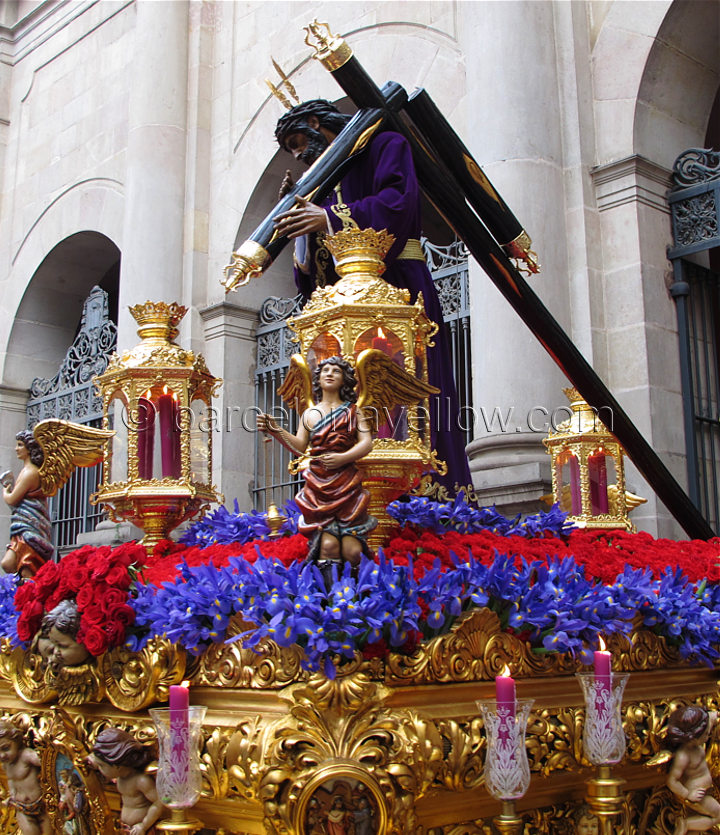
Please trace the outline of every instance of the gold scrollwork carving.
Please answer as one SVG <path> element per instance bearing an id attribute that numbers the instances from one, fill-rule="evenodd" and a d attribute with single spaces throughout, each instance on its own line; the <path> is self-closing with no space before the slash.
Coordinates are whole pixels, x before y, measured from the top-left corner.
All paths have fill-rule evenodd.
<path id="1" fill-rule="evenodd" d="M 368 786 L 376 786 L 385 803 L 388 833 L 414 831 L 414 803 L 431 787 L 442 762 L 442 740 L 435 725 L 412 710 L 386 708 L 383 702 L 389 691 L 361 672 L 331 680 L 316 673 L 306 683 L 289 688 L 287 715 L 264 727 L 259 720 L 248 720 L 239 726 L 228 747 L 228 762 L 233 786 L 246 796 L 258 798 L 264 803 L 268 833 L 293 833 L 298 811 L 307 798 L 306 789 L 320 769 L 330 780 L 333 774 L 345 775 L 354 768 Z"/>
<path id="2" fill-rule="evenodd" d="M 118 709 L 129 712 L 135 712 L 143 709 L 155 702 L 165 702 L 168 698 L 168 687 L 183 680 L 186 667 L 186 653 L 179 645 L 173 644 L 165 639 L 153 638 L 140 652 L 133 652 L 125 647 L 118 647 L 104 654 L 97 662 L 105 687 L 108 700 Z"/>

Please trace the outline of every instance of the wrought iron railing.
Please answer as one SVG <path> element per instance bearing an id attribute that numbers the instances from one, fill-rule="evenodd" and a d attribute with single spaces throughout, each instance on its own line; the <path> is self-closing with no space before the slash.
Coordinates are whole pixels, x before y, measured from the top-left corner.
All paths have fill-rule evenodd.
<path id="1" fill-rule="evenodd" d="M 27 425 L 30 430 L 42 419 L 57 418 L 92 426 L 100 426 L 102 418 L 102 402 L 92 384 L 92 378 L 105 370 L 116 343 L 116 326 L 109 318 L 108 294 L 99 287 L 94 287 L 84 304 L 80 328 L 57 373 L 52 379 L 36 378 L 32 383 L 27 408 Z M 77 469 L 63 488 L 49 500 L 49 511 L 53 526 L 53 536 L 55 547 L 61 550 L 74 545 L 78 534 L 92 531 L 103 516 L 102 508 L 89 504 L 89 497 L 96 489 L 101 477 L 101 464 L 91 468 Z"/>
<path id="2" fill-rule="evenodd" d="M 720 364 L 718 358 L 720 347 L 720 275 L 687 259 L 720 245 L 720 153 L 714 150 L 690 149 L 678 157 L 673 168 L 673 188 L 668 197 L 671 210 L 674 242 L 667 255 L 673 264 L 674 276 L 671 293 L 676 302 L 683 401 L 689 495 L 716 532 L 720 521 Z"/>

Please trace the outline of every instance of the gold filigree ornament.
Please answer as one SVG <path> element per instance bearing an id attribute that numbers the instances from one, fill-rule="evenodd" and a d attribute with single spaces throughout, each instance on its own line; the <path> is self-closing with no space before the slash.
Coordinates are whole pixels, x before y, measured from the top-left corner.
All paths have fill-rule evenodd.
<path id="1" fill-rule="evenodd" d="M 312 57 L 322 63 L 325 68 L 332 72 L 341 67 L 351 59 L 353 55 L 352 50 L 343 38 L 332 34 L 328 24 L 314 19 L 305 29 L 306 34 L 305 43 L 315 51 Z M 315 39 L 316 43 L 311 42 L 311 38 Z"/>
<path id="2" fill-rule="evenodd" d="M 145 708 L 156 702 L 167 702 L 170 685 L 177 684 L 184 679 L 186 672 L 186 652 L 181 646 L 160 638 L 152 638 L 141 651 L 134 652 L 123 646 L 112 649 L 98 659 L 98 665 L 108 700 L 118 709 L 129 712 L 135 712 Z"/>
<path id="3" fill-rule="evenodd" d="M 410 709 L 389 709 L 382 704 L 390 691 L 358 672 L 331 680 L 319 674 L 312 676 L 307 683 L 292 687 L 282 697 L 288 706 L 288 714 L 264 726 L 259 720 L 242 722 L 228 748 L 227 760 L 233 785 L 242 795 L 262 801 L 265 809 L 265 825 L 268 832 L 283 835 L 304 831 L 305 813 L 314 791 L 323 784 L 343 779 L 361 783 L 375 800 L 382 823 L 377 831 L 387 833 L 406 833 L 415 830 L 415 802 L 429 790 L 442 764 L 442 740 L 434 724 Z"/>

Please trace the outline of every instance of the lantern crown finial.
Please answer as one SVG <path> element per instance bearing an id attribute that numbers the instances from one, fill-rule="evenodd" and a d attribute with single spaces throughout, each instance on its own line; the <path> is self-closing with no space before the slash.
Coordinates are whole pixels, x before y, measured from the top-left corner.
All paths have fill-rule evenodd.
<path id="1" fill-rule="evenodd" d="M 138 335 L 141 339 L 156 338 L 171 341 L 177 336 L 179 324 L 187 311 L 186 307 L 175 302 L 170 303 L 146 301 L 129 307 L 130 312 L 138 325 Z"/>

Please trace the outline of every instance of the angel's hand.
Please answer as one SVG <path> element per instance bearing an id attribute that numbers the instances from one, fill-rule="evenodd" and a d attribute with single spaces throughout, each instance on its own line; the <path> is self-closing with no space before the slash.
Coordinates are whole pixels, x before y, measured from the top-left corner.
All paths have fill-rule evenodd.
<path id="1" fill-rule="evenodd" d="M 294 207 L 288 211 L 280 214 L 273 219 L 278 234 L 293 239 L 312 232 L 327 231 L 327 216 L 324 209 L 298 196 Z"/>
<path id="2" fill-rule="evenodd" d="M 280 187 L 278 194 L 278 200 L 280 200 L 288 194 L 294 187 L 295 183 L 292 175 L 290 169 L 286 170 L 286 171 L 282 181 Z"/>
<path id="3" fill-rule="evenodd" d="M 338 469 L 343 466 L 345 462 L 342 453 L 324 453 L 319 456 L 320 462 L 328 469 L 333 470 Z"/>
<path id="4" fill-rule="evenodd" d="M 258 430 L 266 433 L 273 434 L 279 432 L 280 428 L 274 419 L 269 415 L 264 413 L 257 416 L 257 426 Z"/>
<path id="5" fill-rule="evenodd" d="M 706 793 L 706 789 L 699 787 L 692 790 L 688 793 L 687 800 L 694 803 L 700 802 L 704 797 Z"/>

